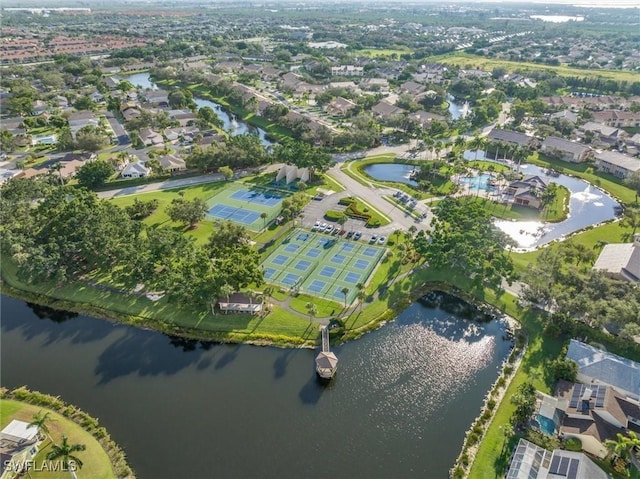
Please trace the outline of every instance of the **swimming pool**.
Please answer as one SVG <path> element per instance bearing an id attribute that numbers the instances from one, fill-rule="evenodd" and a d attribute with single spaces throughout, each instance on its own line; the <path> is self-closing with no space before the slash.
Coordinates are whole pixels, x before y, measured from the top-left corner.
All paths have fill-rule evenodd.
<path id="1" fill-rule="evenodd" d="M 484 173 L 474 177 L 465 177 L 460 180 L 460 183 L 469 185 L 470 190 L 478 190 L 491 191 L 495 188 L 490 183 L 492 176 L 486 173 Z"/>

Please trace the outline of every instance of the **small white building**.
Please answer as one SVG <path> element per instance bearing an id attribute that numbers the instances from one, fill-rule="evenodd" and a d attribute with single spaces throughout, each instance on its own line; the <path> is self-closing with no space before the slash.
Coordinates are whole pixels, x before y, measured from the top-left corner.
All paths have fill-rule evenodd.
<path id="1" fill-rule="evenodd" d="M 121 177 L 129 179 L 135 178 L 139 178 L 148 177 L 151 170 L 149 169 L 143 164 L 139 162 L 133 162 L 135 163 L 130 163 L 126 166 L 124 168 L 121 173 Z"/>
<path id="2" fill-rule="evenodd" d="M 601 270 L 613 278 L 632 282 L 636 282 L 640 281 L 640 234 L 635 234 L 633 243 L 613 244 L 609 244 L 604 247 L 593 267 L 596 270 Z"/>
<path id="3" fill-rule="evenodd" d="M 3 479 L 12 479 L 19 476 L 25 469 L 38 452 L 40 440 L 39 437 L 39 429 L 36 427 L 29 427 L 29 423 L 13 419 L 0 433 L 0 456 L 2 460 L 0 464 L 0 477 Z"/>
<path id="4" fill-rule="evenodd" d="M 308 182 L 310 177 L 309 170 L 308 168 L 299 168 L 294 165 L 284 165 L 279 171 L 276 178 L 276 181 L 281 181 L 279 180 L 285 179 L 287 184 L 291 183 L 297 179 L 304 182 Z"/>

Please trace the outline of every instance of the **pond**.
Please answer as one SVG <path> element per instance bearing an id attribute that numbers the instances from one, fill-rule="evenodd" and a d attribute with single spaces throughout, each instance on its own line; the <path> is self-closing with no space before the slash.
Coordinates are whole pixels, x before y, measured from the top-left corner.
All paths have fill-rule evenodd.
<path id="1" fill-rule="evenodd" d="M 447 100 L 449 105 L 448 110 L 454 120 L 461 118 L 466 118 L 471 112 L 470 106 L 468 102 L 461 102 L 457 101 L 452 95 L 448 95 L 448 99 Z"/>
<path id="2" fill-rule="evenodd" d="M 263 129 L 250 125 L 233 113 L 228 111 L 218 103 L 209 100 L 198 98 L 193 98 L 199 109 L 206 106 L 208 106 L 212 108 L 223 123 L 223 129 L 233 135 L 245 134 L 247 133 L 257 135 L 264 146 L 271 146 L 275 144 L 267 138 L 267 133 Z M 132 85 L 140 87 L 143 89 L 150 89 L 155 90 L 159 87 L 151 80 L 149 72 L 144 72 L 118 78 L 129 81 Z"/>
<path id="3" fill-rule="evenodd" d="M 382 163 L 380 164 L 372 164 L 365 167 L 363 171 L 372 178 L 381 181 L 391 181 L 405 183 L 416 187 L 418 183 L 410 178 L 411 174 L 417 167 L 412 165 L 391 163 Z"/>
<path id="4" fill-rule="evenodd" d="M 358 340 L 334 349 L 340 360 L 340 368 L 334 381 L 325 387 L 316 380 L 313 360 L 318 351 L 204 343 L 167 337 L 163 334 L 39 307 L 3 296 L 1 306 L 2 386 L 11 388 L 22 385 L 61 397 L 97 417 L 127 453 L 130 463 L 140 478 L 335 477 L 420 477 L 445 478 L 460 450 L 464 434 L 479 411 L 483 401 L 512 345 L 505 337 L 505 324 L 497 319 L 481 323 L 465 319 L 465 303 L 446 295 L 414 303 L 392 322 Z"/>
<path id="5" fill-rule="evenodd" d="M 538 175 L 547 183 L 554 182 L 567 188 L 570 192 L 569 213 L 567 220 L 556 223 L 549 223 L 541 221 L 534 221 L 518 222 L 503 220 L 495 221 L 496 225 L 516 241 L 519 249 L 532 249 L 543 245 L 590 226 L 614 219 L 616 215 L 616 208 L 620 206 L 616 200 L 603 191 L 583 180 L 562 174 L 556 177 L 550 176 L 545 173 L 546 169 L 533 165 L 525 164 L 520 167 L 521 172 L 526 175 Z"/>

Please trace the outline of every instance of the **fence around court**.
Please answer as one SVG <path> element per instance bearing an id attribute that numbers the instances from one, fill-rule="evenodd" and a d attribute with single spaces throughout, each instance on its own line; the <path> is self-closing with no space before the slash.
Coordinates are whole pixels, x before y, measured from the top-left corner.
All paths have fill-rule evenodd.
<path id="1" fill-rule="evenodd" d="M 301 229 L 296 229 L 263 262 L 266 282 L 292 289 L 315 296 L 340 302 L 345 300 L 343 289 L 348 288 L 346 299 L 348 304 L 352 303 L 358 292 L 357 284 L 366 284 L 371 274 L 384 255 L 385 249 L 364 243 L 306 231 Z"/>

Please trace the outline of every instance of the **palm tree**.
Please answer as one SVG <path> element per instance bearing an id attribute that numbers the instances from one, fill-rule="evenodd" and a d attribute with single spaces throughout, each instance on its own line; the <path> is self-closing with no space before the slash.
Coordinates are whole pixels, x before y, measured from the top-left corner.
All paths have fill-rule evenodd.
<path id="1" fill-rule="evenodd" d="M 635 448 L 640 447 L 640 439 L 634 431 L 628 431 L 626 436 L 620 433 L 617 434 L 617 440 L 606 440 L 604 444 L 614 458 L 620 458 L 628 463 Z"/>
<path id="2" fill-rule="evenodd" d="M 394 236 L 396 237 L 396 241 L 399 240 L 400 235 L 402 232 L 402 230 L 398 229 L 397 229 L 393 231 L 392 236 Z"/>
<path id="3" fill-rule="evenodd" d="M 625 212 L 624 224 L 629 227 L 633 228 L 632 235 L 636 233 L 636 231 L 640 226 L 640 209 L 634 208 L 628 208 Z"/>
<path id="4" fill-rule="evenodd" d="M 358 299 L 360 311 L 362 311 L 363 305 L 364 305 L 364 301 L 366 298 L 366 294 L 363 290 L 359 290 L 356 297 Z"/>
<path id="5" fill-rule="evenodd" d="M 485 140 L 484 138 L 477 135 L 475 136 L 474 136 L 469 145 L 471 149 L 475 150 L 474 162 L 475 161 L 477 161 L 478 155 L 479 150 L 485 146 Z"/>
<path id="6" fill-rule="evenodd" d="M 460 135 L 459 136 L 458 135 L 454 141 L 454 143 L 455 147 L 460 150 L 464 150 L 464 149 L 466 145 L 466 141 L 464 137 Z"/>
<path id="7" fill-rule="evenodd" d="M 42 431 L 51 442 L 53 442 L 50 436 L 50 431 L 46 422 L 50 420 L 50 412 L 48 411 L 43 414 L 42 415 L 42 411 L 39 411 L 33 415 L 31 421 L 28 425 L 27 428 L 33 427 L 37 427 L 39 431 Z"/>
<path id="8" fill-rule="evenodd" d="M 266 212 L 262 212 L 259 217 L 263 219 L 263 229 L 267 228 L 266 227 L 266 220 L 268 216 Z"/>
<path id="9" fill-rule="evenodd" d="M 54 443 L 46 457 L 50 460 L 62 459 L 62 464 L 66 470 L 70 470 L 71 474 L 74 479 L 77 477 L 75 473 L 75 468 L 82 469 L 83 463 L 74 453 L 86 450 L 86 446 L 82 444 L 69 444 L 67 437 L 63 435 L 61 444 L 59 445 Z"/>
<path id="10" fill-rule="evenodd" d="M 318 312 L 317 307 L 314 303 L 308 302 L 307 302 L 305 306 L 306 311 L 309 316 L 310 322 L 312 322 L 314 317 L 316 316 Z"/>
<path id="11" fill-rule="evenodd" d="M 344 296 L 345 300 L 344 306 L 346 310 L 347 307 L 347 296 L 349 292 L 350 291 L 348 287 L 343 287 L 341 291 Z"/>
<path id="12" fill-rule="evenodd" d="M 61 171 L 63 168 L 62 163 L 58 161 L 49 167 L 49 171 L 52 175 L 55 171 L 56 172 L 58 173 L 61 185 L 64 185 L 64 179 L 62 175 Z"/>

